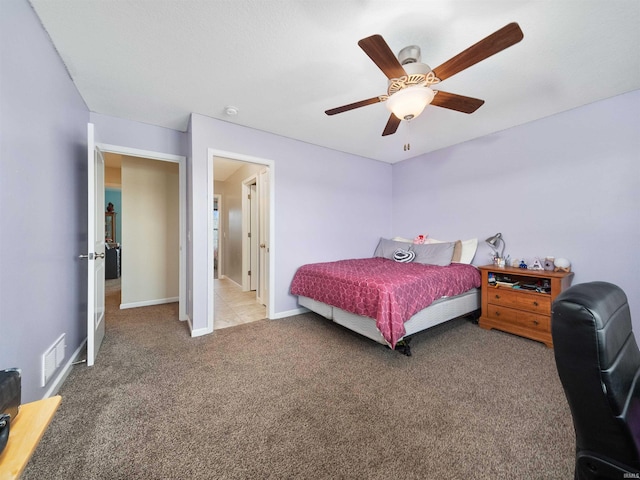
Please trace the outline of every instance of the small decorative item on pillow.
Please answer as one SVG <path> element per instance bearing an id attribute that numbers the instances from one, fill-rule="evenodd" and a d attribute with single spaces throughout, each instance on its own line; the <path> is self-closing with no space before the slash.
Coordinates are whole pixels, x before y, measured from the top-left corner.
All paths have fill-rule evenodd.
<path id="1" fill-rule="evenodd" d="M 419 234 L 421 235 L 416 236 L 413 241 L 414 244 L 424 244 L 426 241 L 428 234 L 422 235 L 424 234 Z"/>
<path id="2" fill-rule="evenodd" d="M 394 252 L 393 259 L 394 261 L 402 263 L 408 263 L 414 260 L 415 256 L 416 256 L 415 252 L 411 250 L 398 249 Z"/>

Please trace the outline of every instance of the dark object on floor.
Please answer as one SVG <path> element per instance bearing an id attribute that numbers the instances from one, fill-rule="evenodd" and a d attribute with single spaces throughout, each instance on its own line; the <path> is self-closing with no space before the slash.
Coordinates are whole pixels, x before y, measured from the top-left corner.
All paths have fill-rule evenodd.
<path id="1" fill-rule="evenodd" d="M 552 306 L 552 334 L 557 368 L 572 414 L 576 437 L 575 480 L 590 479 L 640 478 L 640 353 L 633 333 L 627 297 L 619 287 L 605 282 L 590 282 L 576 285 L 566 290 L 557 297 Z"/>
<path id="2" fill-rule="evenodd" d="M 121 247 L 109 247 L 108 244 L 105 248 L 105 279 L 116 279 L 120 277 L 121 271 Z"/>
<path id="3" fill-rule="evenodd" d="M 21 401 L 21 374 L 20 370 L 15 368 L 0 371 L 0 454 L 7 445 L 11 422 L 15 419 L 18 414 Z"/>
<path id="4" fill-rule="evenodd" d="M 407 356 L 411 356 L 411 349 L 409 344 L 411 339 L 410 337 L 405 337 L 396 344 L 395 349 L 398 352 L 403 354 Z"/>

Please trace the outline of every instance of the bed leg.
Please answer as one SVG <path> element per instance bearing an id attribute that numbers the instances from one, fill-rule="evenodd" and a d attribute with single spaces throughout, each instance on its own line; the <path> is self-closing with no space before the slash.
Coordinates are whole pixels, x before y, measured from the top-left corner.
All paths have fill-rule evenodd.
<path id="1" fill-rule="evenodd" d="M 410 338 L 404 338 L 397 343 L 395 347 L 395 350 L 407 356 L 411 356 L 411 351 L 409 343 L 410 343 Z"/>
<path id="2" fill-rule="evenodd" d="M 481 310 L 479 309 L 475 311 L 468 314 L 467 317 L 473 324 L 477 324 L 479 323 L 479 319 L 481 315 Z"/>

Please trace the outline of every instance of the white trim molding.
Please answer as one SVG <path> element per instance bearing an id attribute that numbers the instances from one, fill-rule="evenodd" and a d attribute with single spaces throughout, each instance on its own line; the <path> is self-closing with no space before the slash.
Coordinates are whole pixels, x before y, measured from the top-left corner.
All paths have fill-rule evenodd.
<path id="1" fill-rule="evenodd" d="M 169 298 L 150 300 L 138 302 L 131 302 L 124 304 L 120 304 L 120 308 L 121 310 L 141 307 L 158 305 L 178 302 L 180 297 L 169 297 Z"/>

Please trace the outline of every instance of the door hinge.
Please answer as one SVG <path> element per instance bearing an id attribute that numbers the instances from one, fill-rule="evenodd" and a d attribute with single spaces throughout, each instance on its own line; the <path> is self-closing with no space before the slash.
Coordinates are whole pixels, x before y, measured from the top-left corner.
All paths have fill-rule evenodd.
<path id="1" fill-rule="evenodd" d="M 248 276 L 251 276 L 251 270 L 248 271 Z"/>
<path id="2" fill-rule="evenodd" d="M 251 238 L 251 232 L 248 232 L 247 236 L 249 237 L 247 238 Z"/>

